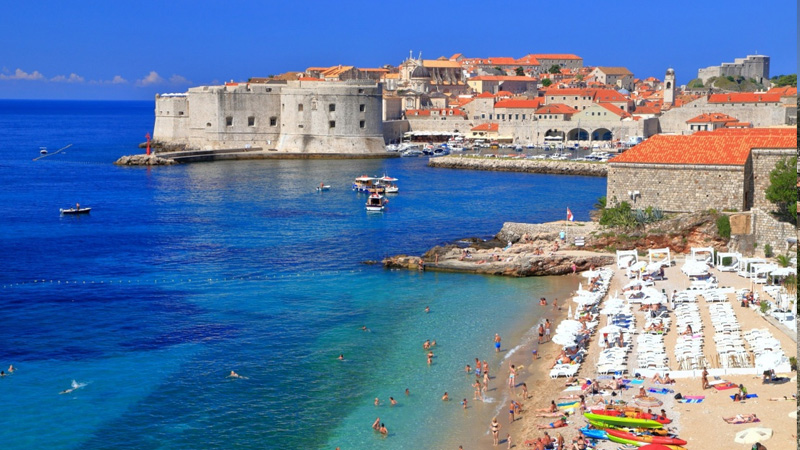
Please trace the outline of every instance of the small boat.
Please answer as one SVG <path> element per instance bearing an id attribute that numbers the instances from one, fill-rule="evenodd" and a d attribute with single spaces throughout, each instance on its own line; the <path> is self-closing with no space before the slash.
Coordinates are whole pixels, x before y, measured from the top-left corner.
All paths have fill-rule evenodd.
<path id="1" fill-rule="evenodd" d="M 401 157 L 418 157 L 424 154 L 423 153 L 423 152 L 415 148 L 414 148 L 401 152 Z"/>
<path id="2" fill-rule="evenodd" d="M 379 180 L 381 184 L 384 188 L 385 193 L 399 193 L 399 187 L 394 183 L 399 180 L 396 178 L 390 177 L 385 174 Z"/>
<path id="3" fill-rule="evenodd" d="M 316 187 L 316 191 L 320 192 L 322 191 L 326 191 L 330 189 L 330 185 L 326 185 L 321 183 L 320 185 Z"/>
<path id="4" fill-rule="evenodd" d="M 380 212 L 384 211 L 385 207 L 386 201 L 385 197 L 376 191 L 374 191 L 369 196 L 365 205 L 368 212 Z"/>
<path id="5" fill-rule="evenodd" d="M 73 208 L 65 209 L 60 209 L 60 213 L 63 214 L 71 215 L 86 214 L 90 213 L 91 209 L 90 207 L 80 208 L 81 207 L 77 207 Z"/>
<path id="6" fill-rule="evenodd" d="M 615 436 L 626 440 L 665 445 L 678 445 L 682 446 L 687 444 L 687 441 L 677 438 L 665 436 L 655 436 L 644 434 L 636 434 L 629 432 L 620 430 L 608 429 L 605 432 L 610 436 Z"/>
<path id="7" fill-rule="evenodd" d="M 353 183 L 352 189 L 361 192 L 370 192 L 374 190 L 378 190 L 380 194 L 384 192 L 384 186 L 382 186 L 378 177 L 372 177 L 365 175 L 363 175 L 356 178 Z"/>
<path id="8" fill-rule="evenodd" d="M 653 420 L 645 419 L 638 419 L 632 418 L 601 415 L 586 412 L 584 415 L 588 420 L 611 425 L 618 426 L 636 427 L 645 428 L 662 428 L 663 424 Z"/>
<path id="9" fill-rule="evenodd" d="M 39 151 L 41 155 L 46 155 L 48 152 L 46 147 L 40 147 L 40 149 Z"/>

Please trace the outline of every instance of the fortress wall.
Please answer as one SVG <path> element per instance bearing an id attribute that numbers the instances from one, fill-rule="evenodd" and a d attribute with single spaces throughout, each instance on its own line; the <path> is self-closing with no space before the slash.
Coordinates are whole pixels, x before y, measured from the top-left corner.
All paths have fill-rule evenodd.
<path id="1" fill-rule="evenodd" d="M 796 149 L 752 149 L 753 178 L 753 208 L 759 208 L 764 211 L 770 212 L 776 209 L 775 205 L 767 200 L 765 193 L 770 184 L 769 174 L 780 160 L 790 158 L 796 155 Z"/>
<path id="2" fill-rule="evenodd" d="M 160 141 L 171 141 L 177 143 L 187 143 L 188 120 L 189 116 L 188 102 L 186 97 L 166 97 L 156 96 L 155 107 L 156 120 L 154 125 L 153 140 Z"/>
<path id="3" fill-rule="evenodd" d="M 784 125 L 787 121 L 787 108 L 781 105 L 774 105 L 754 104 L 743 106 L 738 105 L 734 106 L 728 105 L 709 104 L 704 97 L 679 108 L 674 108 L 666 112 L 659 117 L 659 121 L 662 133 L 688 133 L 688 127 L 686 121 L 704 113 L 720 112 L 736 118 L 742 122 L 749 122 L 755 127 L 766 127 Z"/>

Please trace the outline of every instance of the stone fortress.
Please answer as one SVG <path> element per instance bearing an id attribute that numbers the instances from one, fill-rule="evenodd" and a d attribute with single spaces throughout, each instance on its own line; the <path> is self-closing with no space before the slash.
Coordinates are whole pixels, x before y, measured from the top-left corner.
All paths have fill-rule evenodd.
<path id="1" fill-rule="evenodd" d="M 333 82 L 319 81 L 278 81 L 252 83 L 229 83 L 219 86 L 203 86 L 191 88 L 185 93 L 156 95 L 156 115 L 153 144 L 164 151 L 237 149 L 243 152 L 273 152 L 277 154 L 316 155 L 365 155 L 385 153 L 382 125 L 382 85 L 370 80 L 352 80 Z"/>
<path id="2" fill-rule="evenodd" d="M 697 78 L 701 79 L 704 84 L 712 77 L 724 77 L 731 76 L 736 77 L 740 76 L 749 79 L 751 78 L 762 84 L 769 80 L 770 57 L 762 55 L 749 55 L 744 58 L 736 58 L 733 63 L 723 63 L 718 66 L 713 66 L 699 69 Z"/>

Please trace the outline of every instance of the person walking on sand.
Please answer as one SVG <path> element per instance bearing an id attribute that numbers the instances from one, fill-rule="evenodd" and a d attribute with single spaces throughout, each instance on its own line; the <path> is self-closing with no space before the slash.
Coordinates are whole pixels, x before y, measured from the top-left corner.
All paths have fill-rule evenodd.
<path id="1" fill-rule="evenodd" d="M 511 449 L 512 447 L 512 439 L 510 435 L 511 434 L 507 434 L 507 440 L 506 438 L 507 444 L 507 449 Z"/>
<path id="2" fill-rule="evenodd" d="M 509 388 L 514 389 L 516 386 L 515 379 L 516 381 L 516 370 L 515 365 L 511 364 L 509 370 L 509 377 L 508 384 Z"/>
<path id="3" fill-rule="evenodd" d="M 708 372 L 706 368 L 704 367 L 702 374 L 702 389 L 704 390 L 709 388 Z"/>
<path id="4" fill-rule="evenodd" d="M 500 352 L 501 342 L 501 337 L 496 332 L 494 339 L 495 346 L 496 352 Z"/>
<path id="5" fill-rule="evenodd" d="M 551 330 L 551 324 L 548 318 L 545 321 L 545 337 L 547 342 L 551 341 L 550 340 Z"/>
<path id="6" fill-rule="evenodd" d="M 499 442 L 499 430 L 501 427 L 496 417 L 494 417 L 491 422 L 490 429 L 492 433 L 493 439 L 493 446 L 497 446 Z"/>
<path id="7" fill-rule="evenodd" d="M 522 394 L 523 398 L 527 400 L 529 398 L 528 389 L 526 383 L 523 382 L 521 386 L 522 386 Z"/>
<path id="8" fill-rule="evenodd" d="M 540 323 L 538 329 L 538 343 L 541 344 L 543 340 L 544 332 L 544 327 L 542 323 Z"/>
<path id="9" fill-rule="evenodd" d="M 512 423 L 514 422 L 515 418 L 515 406 L 513 401 L 511 401 L 509 405 L 509 422 Z"/>
<path id="10" fill-rule="evenodd" d="M 480 398 L 482 401 L 481 390 L 481 384 L 479 381 L 475 381 L 473 385 L 474 389 L 474 395 L 473 399 L 476 400 Z"/>

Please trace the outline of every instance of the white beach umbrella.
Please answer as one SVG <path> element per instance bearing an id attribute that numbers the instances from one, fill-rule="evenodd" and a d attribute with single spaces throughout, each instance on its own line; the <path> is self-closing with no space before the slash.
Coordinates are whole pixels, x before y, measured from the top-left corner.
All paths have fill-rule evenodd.
<path id="1" fill-rule="evenodd" d="M 575 335 L 563 334 L 556 334 L 552 339 L 553 343 L 564 346 L 571 346 L 576 345 Z"/>
<path id="2" fill-rule="evenodd" d="M 633 271 L 637 271 L 642 269 L 646 267 L 647 265 L 648 264 L 644 261 L 640 261 L 630 266 L 630 270 Z"/>
<path id="3" fill-rule="evenodd" d="M 582 276 L 588 278 L 592 278 L 600 274 L 600 272 L 591 270 L 589 271 L 582 272 Z"/>
<path id="4" fill-rule="evenodd" d="M 776 269 L 771 272 L 770 273 L 771 276 L 776 277 L 785 277 L 794 274 L 796 275 L 797 271 L 796 268 L 786 267 L 782 267 Z"/>
<path id="5" fill-rule="evenodd" d="M 622 328 L 618 326 L 614 325 L 608 325 L 599 330 L 599 333 L 604 334 L 617 334 L 621 332 Z"/>
<path id="6" fill-rule="evenodd" d="M 693 277 L 705 275 L 708 273 L 708 267 L 705 263 L 689 260 L 681 267 L 681 271 L 688 276 Z"/>
<path id="7" fill-rule="evenodd" d="M 734 440 L 735 442 L 749 445 L 767 440 L 772 437 L 772 429 L 763 427 L 753 427 L 741 431 L 736 434 Z"/>
<path id="8" fill-rule="evenodd" d="M 573 301 L 582 306 L 595 304 L 598 300 L 596 298 L 585 296 L 578 296 L 573 298 Z"/>
<path id="9" fill-rule="evenodd" d="M 756 356 L 755 361 L 755 365 L 757 373 L 760 373 L 766 370 L 774 369 L 779 366 L 784 362 L 785 357 L 782 352 L 765 352 L 760 355 Z"/>
<path id="10" fill-rule="evenodd" d="M 646 271 L 650 273 L 652 273 L 660 270 L 660 269 L 662 265 L 659 261 L 655 263 L 650 264 L 646 267 Z"/>
<path id="11" fill-rule="evenodd" d="M 644 281 L 636 279 L 637 280 L 634 280 L 625 285 L 623 289 L 630 289 L 638 286 L 642 286 L 644 285 Z"/>

